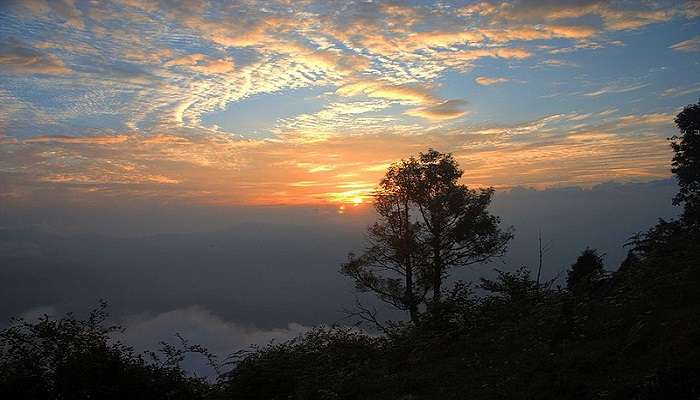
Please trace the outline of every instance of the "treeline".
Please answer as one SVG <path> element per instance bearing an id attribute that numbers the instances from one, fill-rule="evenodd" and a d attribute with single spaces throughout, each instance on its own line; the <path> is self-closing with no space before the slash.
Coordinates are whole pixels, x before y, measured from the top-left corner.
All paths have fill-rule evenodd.
<path id="1" fill-rule="evenodd" d="M 496 278 L 469 283 L 448 281 L 449 271 L 498 257 L 504 252 L 512 233 L 487 211 L 492 190 L 473 191 L 458 183 L 461 172 L 451 155 L 431 151 L 393 165 L 381 183 L 376 203 L 379 219 L 370 229 L 366 249 L 351 256 L 340 270 L 355 280 L 357 287 L 406 312 L 407 321 L 389 322 L 379 320 L 371 308 L 360 306 L 353 315 L 374 325 L 382 333 L 372 335 L 347 327 L 319 328 L 292 340 L 234 354 L 223 366 L 216 382 L 190 376 L 181 368 L 182 359 L 192 352 L 215 361 L 203 348 L 183 343 L 181 347 L 166 346 L 158 352 L 140 354 L 109 339 L 114 327 L 105 327 L 102 308 L 83 321 L 70 316 L 59 320 L 19 321 L 0 333 L 0 398 L 53 399 L 121 398 L 180 399 L 700 399 L 700 103 L 686 107 L 675 119 L 681 134 L 671 138 L 674 152 L 673 167 L 681 190 L 673 201 L 684 208 L 682 216 L 675 221 L 660 221 L 656 226 L 630 240 L 628 256 L 614 272 L 607 272 L 600 253 L 586 248 L 569 268 L 565 287 L 540 281 L 525 266 L 513 272 L 498 271 Z"/>

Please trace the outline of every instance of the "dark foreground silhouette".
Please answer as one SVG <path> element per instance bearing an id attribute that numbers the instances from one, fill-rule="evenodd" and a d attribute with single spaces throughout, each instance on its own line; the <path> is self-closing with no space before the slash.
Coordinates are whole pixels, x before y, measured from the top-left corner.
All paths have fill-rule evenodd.
<path id="1" fill-rule="evenodd" d="M 457 251 L 467 239 L 478 245 L 472 255 L 498 255 L 508 237 L 484 210 L 488 193 L 465 192 L 455 181 L 453 188 L 442 184 L 412 193 L 394 191 L 398 199 L 432 206 L 422 223 L 387 212 L 381 226 L 402 228 L 391 238 L 381 228 L 379 246 L 343 265 L 343 272 L 355 279 L 360 289 L 372 292 L 409 313 L 408 322 L 381 323 L 369 309 L 361 309 L 356 315 L 381 325 L 383 335 L 371 335 L 343 327 L 320 328 L 290 341 L 237 353 L 221 367 L 222 372 L 214 383 L 190 376 L 179 366 L 188 352 L 210 357 L 204 349 L 184 343 L 181 348 L 166 346 L 158 352 L 139 355 L 124 345 L 110 341 L 111 327 L 105 326 L 104 307 L 97 310 L 85 321 L 69 315 L 57 321 L 47 317 L 32 323 L 20 320 L 0 333 L 0 399 L 479 399 L 700 399 L 700 150 L 700 103 L 686 107 L 675 119 L 681 134 L 673 139 L 673 169 L 682 190 L 674 200 L 685 208 L 680 220 L 664 221 L 630 241 L 628 256 L 614 273 L 606 272 L 600 255 L 593 249 L 585 249 L 569 270 L 565 287 L 555 287 L 551 282 L 539 283 L 525 267 L 513 272 L 499 272 L 494 280 L 447 285 L 443 276 L 453 265 L 436 256 L 435 250 L 446 248 L 435 237 L 451 239 Z M 420 224 L 430 221 L 433 228 L 445 214 L 456 221 L 450 234 Z M 389 256 L 397 275 L 378 275 L 377 261 Z M 483 224 L 465 225 L 459 219 L 468 215 L 481 217 Z M 419 176 L 425 177 L 426 170 L 417 163 Z M 471 205 L 471 215 L 459 205 Z M 449 204 L 442 215 L 439 204 Z"/>

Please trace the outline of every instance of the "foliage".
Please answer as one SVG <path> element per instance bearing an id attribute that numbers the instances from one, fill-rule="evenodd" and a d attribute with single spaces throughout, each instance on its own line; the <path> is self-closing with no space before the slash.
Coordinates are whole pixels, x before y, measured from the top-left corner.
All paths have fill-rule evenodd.
<path id="1" fill-rule="evenodd" d="M 417 317 L 418 307 L 423 301 L 427 291 L 420 289 L 426 287 L 427 280 L 425 270 L 421 264 L 426 249 L 418 240 L 419 232 L 422 228 L 420 222 L 411 220 L 411 197 L 415 182 L 415 162 L 403 160 L 390 167 L 381 182 L 374 204 L 379 219 L 368 230 L 366 251 L 358 257 L 351 253 L 348 262 L 342 265 L 341 272 L 353 278 L 358 290 L 374 292 L 382 300 L 401 310 L 409 311 L 412 320 Z"/>
<path id="2" fill-rule="evenodd" d="M 458 182 L 463 173 L 453 156 L 430 149 L 427 152 L 392 165 L 381 182 L 374 203 L 379 219 L 368 231 L 368 245 L 364 253 L 357 257 L 351 253 L 349 260 L 340 268 L 343 273 L 353 278 L 359 290 L 374 292 L 382 300 L 400 309 L 409 311 L 411 321 L 416 322 L 419 317 L 419 307 L 429 302 L 432 308 L 439 309 L 443 290 L 443 284 L 452 268 L 487 262 L 503 254 L 512 236 L 511 230 L 503 231 L 499 228 L 499 219 L 488 212 L 494 189 L 473 190 Z"/>
<path id="3" fill-rule="evenodd" d="M 593 249 L 587 248 L 581 254 L 568 272 L 567 279 L 567 288 L 571 291 L 577 293 L 588 292 L 595 288 L 596 284 L 603 278 L 605 272 L 604 269 L 603 256 L 598 254 L 597 250 Z"/>
<path id="4" fill-rule="evenodd" d="M 372 337 L 350 329 L 334 327 L 336 328 L 318 328 L 295 339 L 283 343 L 273 344 L 250 351 L 239 352 L 234 358 L 232 371 L 226 375 L 223 392 L 232 398 L 241 399 L 355 399 L 366 398 L 382 389 L 377 384 L 382 380 L 377 375 L 382 363 L 380 356 L 385 339 Z"/>
<path id="5" fill-rule="evenodd" d="M 671 137 L 674 154 L 672 164 L 672 172 L 676 175 L 680 190 L 674 199 L 674 204 L 684 204 L 684 220 L 696 226 L 700 220 L 700 102 L 687 106 L 675 117 L 675 122 L 681 134 Z"/>
<path id="6" fill-rule="evenodd" d="M 185 350 L 165 346 L 161 359 L 154 359 L 150 362 L 143 356 L 134 354 L 131 348 L 110 339 L 110 335 L 120 330 L 118 326 L 105 326 L 106 304 L 102 303 L 100 307 L 92 312 L 87 319 L 81 320 L 70 314 L 58 320 L 45 315 L 35 322 L 18 319 L 10 326 L 0 332 L 0 398 L 9 399 L 169 399 L 203 399 L 209 390 L 207 383 L 200 379 L 188 377 L 179 365 Z"/>

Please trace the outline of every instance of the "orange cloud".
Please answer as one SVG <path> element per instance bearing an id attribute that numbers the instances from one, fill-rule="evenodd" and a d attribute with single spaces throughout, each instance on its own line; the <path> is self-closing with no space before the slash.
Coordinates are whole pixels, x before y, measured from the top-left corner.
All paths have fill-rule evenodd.
<path id="1" fill-rule="evenodd" d="M 472 16 L 477 15 L 485 16 L 499 23 L 547 24 L 553 21 L 574 20 L 588 16 L 596 16 L 602 19 L 604 28 L 608 30 L 621 30 L 636 29 L 652 23 L 667 21 L 681 11 L 676 9 L 654 9 L 653 6 L 633 3 L 621 4 L 603 0 L 595 0 L 583 2 L 549 1 L 533 1 L 516 3 L 512 2 L 493 3 L 487 2 L 466 6 L 460 11 L 464 15 Z M 597 33 L 576 26 L 555 28 L 551 27 L 543 29 L 555 34 L 563 34 L 567 37 L 574 38 L 589 37 Z"/>
<path id="2" fill-rule="evenodd" d="M 100 145 L 110 145 L 123 143 L 129 139 L 129 135 L 121 135 L 89 136 L 77 136 L 55 135 L 49 136 L 36 136 L 23 140 L 23 143 L 52 143 L 75 144 Z"/>
<path id="3" fill-rule="evenodd" d="M 63 75 L 73 73 L 70 69 L 66 67 L 63 61 L 53 54 L 45 53 L 41 53 L 33 49 L 21 46 L 20 44 L 15 44 L 5 51 L 0 51 L 0 70 L 14 74 L 23 75 L 41 74 L 52 75 Z"/>
<path id="4" fill-rule="evenodd" d="M 371 97 L 380 98 L 397 101 L 403 101 L 413 103 L 433 103 L 439 100 L 423 88 L 403 85 L 392 85 L 381 81 L 369 80 L 359 80 L 354 82 L 343 85 L 336 90 L 336 94 L 343 96 L 351 96 L 364 95 Z"/>
<path id="5" fill-rule="evenodd" d="M 488 77 L 480 76 L 475 78 L 475 82 L 480 85 L 487 85 L 485 86 L 503 83 L 510 81 L 508 78 L 498 77 Z"/>
<path id="6" fill-rule="evenodd" d="M 66 190 L 80 190 L 76 197 L 89 198 L 88 188 L 99 188 L 94 195 L 108 189 L 111 196 L 154 196 L 175 201 L 250 204 L 285 204 L 354 203 L 369 196 L 390 162 L 431 147 L 453 152 L 465 169 L 464 182 L 470 185 L 505 187 L 520 185 L 543 187 L 554 185 L 588 185 L 607 180 L 667 178 L 670 152 L 665 138 L 673 132 L 671 112 L 618 117 L 603 124 L 566 125 L 569 120 L 578 124 L 581 119 L 567 115 L 555 115 L 508 126 L 464 127 L 424 131 L 406 135 L 389 127 L 382 132 L 360 135 L 335 135 L 324 141 L 299 144 L 274 141 L 243 141 L 225 136 L 182 138 L 166 135 L 148 138 L 130 137 L 82 138 L 68 137 L 41 137 L 23 141 L 24 145 L 11 144 L 13 151 L 5 152 L 0 162 L 0 171 L 12 171 L 7 166 L 25 165 L 22 185 L 60 184 Z M 72 146 L 83 143 L 91 146 Z"/>
<path id="7" fill-rule="evenodd" d="M 405 113 L 408 115 L 416 116 L 432 120 L 444 120 L 457 118 L 466 114 L 463 108 L 466 103 L 461 100 L 448 100 L 433 106 L 423 107 L 409 110 Z"/>
<path id="8" fill-rule="evenodd" d="M 210 74 L 214 74 L 225 73 L 233 71 L 235 67 L 233 59 L 229 58 L 219 59 L 212 59 L 200 53 L 194 53 L 177 57 L 165 63 L 166 66 L 186 66 L 195 71 Z"/>

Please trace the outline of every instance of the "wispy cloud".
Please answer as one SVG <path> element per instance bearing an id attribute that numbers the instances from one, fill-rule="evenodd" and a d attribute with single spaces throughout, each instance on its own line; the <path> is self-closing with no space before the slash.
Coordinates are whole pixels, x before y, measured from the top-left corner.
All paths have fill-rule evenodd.
<path id="1" fill-rule="evenodd" d="M 60 58 L 53 54 L 39 51 L 25 46 L 20 43 L 0 43 L 0 72 L 22 75 L 42 74 L 49 75 L 62 75 L 71 73 L 71 71 Z"/>
<path id="2" fill-rule="evenodd" d="M 671 49 L 682 52 L 696 52 L 700 51 L 700 36 L 696 36 L 689 39 L 675 44 L 670 47 Z"/>
<path id="3" fill-rule="evenodd" d="M 613 118 L 614 110 L 603 110 L 604 122 L 589 114 L 554 114 L 535 120 L 507 125 L 461 125 L 432 130 L 418 130 L 408 133 L 400 127 L 367 132 L 361 135 L 331 135 L 323 140 L 289 143 L 236 140 L 222 136 L 197 139 L 171 136 L 94 138 L 83 140 L 68 138 L 44 138 L 5 146 L 0 161 L 0 180 L 16 182 L 2 187 L 34 197 L 49 189 L 59 196 L 99 199 L 105 196 L 154 197 L 181 202 L 243 204 L 300 204 L 350 202 L 356 197 L 369 195 L 389 162 L 424 148 L 429 143 L 439 143 L 442 151 L 452 151 L 466 168 L 464 180 L 470 185 L 506 187 L 521 185 L 544 187 L 559 184 L 587 185 L 613 179 L 648 179 L 665 177 L 668 173 L 669 151 L 666 139 L 673 131 L 673 113 L 627 114 Z"/>
<path id="4" fill-rule="evenodd" d="M 605 86 L 595 91 L 589 92 L 583 94 L 584 96 L 593 97 L 599 96 L 604 94 L 615 93 L 624 93 L 633 91 L 641 89 L 650 85 L 647 83 L 642 83 L 640 84 L 636 84 L 624 86 L 617 85 L 613 85 Z"/>
<path id="5" fill-rule="evenodd" d="M 693 85 L 676 87 L 667 89 L 662 92 L 662 95 L 666 97 L 679 97 L 695 93 L 700 92 L 700 83 L 698 83 Z"/>
<path id="6" fill-rule="evenodd" d="M 668 146 L 653 133 L 669 126 L 668 114 L 655 105 L 635 108 L 609 103 L 607 94 L 633 92 L 650 95 L 651 77 L 592 83 L 607 61 L 602 53 L 610 47 L 623 53 L 635 43 L 620 47 L 621 31 L 636 30 L 642 36 L 646 26 L 696 17 L 695 8 L 674 2 L 641 5 L 634 2 L 485 1 L 457 7 L 449 4 L 347 3 L 341 7 L 327 2 L 211 2 L 149 3 L 130 0 L 86 2 L 36 0 L 12 3 L 2 9 L 3 33 L 10 33 L 0 46 L 0 177 L 5 196 L 31 196 L 49 189 L 86 196 L 152 196 L 196 202 L 249 203 L 308 203 L 346 200 L 367 194 L 387 163 L 430 146 L 453 152 L 469 165 L 468 182 L 487 185 L 587 183 L 605 179 L 667 175 Z M 681 78 L 662 87 L 665 100 L 698 92 L 696 81 L 685 85 Z M 507 82 L 522 82 L 522 70 L 533 74 L 532 90 L 515 95 Z M 499 101 L 477 99 L 463 83 L 473 80 Z M 674 51 L 697 51 L 697 36 L 670 46 Z M 533 98 L 540 103 L 536 112 L 519 104 Z M 634 146 L 643 147 L 642 156 L 632 159 Z M 582 107 L 584 100 L 598 108 Z M 519 113 L 503 112 L 519 106 Z M 495 114 L 505 121 L 492 123 Z M 557 101 L 568 92 L 567 102 Z"/>
<path id="7" fill-rule="evenodd" d="M 489 77 L 479 76 L 474 79 L 475 82 L 480 85 L 484 85 L 486 86 L 498 84 L 505 83 L 510 81 L 510 79 L 502 77 Z"/>
<path id="8" fill-rule="evenodd" d="M 462 100 L 448 100 L 438 104 L 409 110 L 405 114 L 435 120 L 445 120 L 457 118 L 465 115 L 464 107 L 467 103 Z"/>

